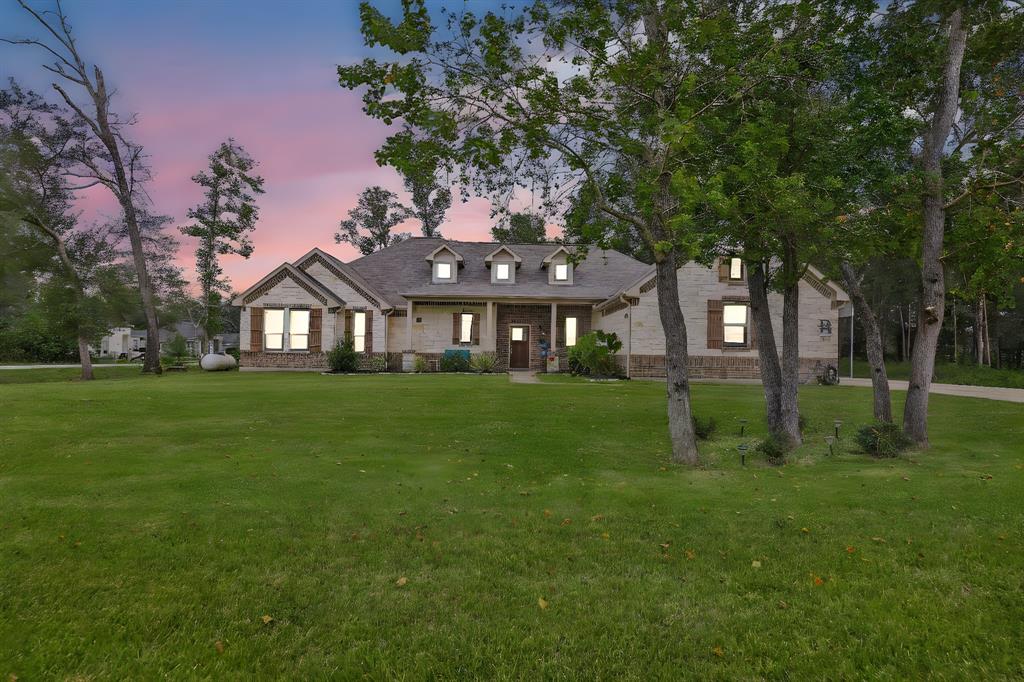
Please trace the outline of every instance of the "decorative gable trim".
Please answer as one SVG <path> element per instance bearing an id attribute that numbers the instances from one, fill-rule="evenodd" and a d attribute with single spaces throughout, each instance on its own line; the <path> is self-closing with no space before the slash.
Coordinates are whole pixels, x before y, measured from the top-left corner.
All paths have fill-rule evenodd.
<path id="1" fill-rule="evenodd" d="M 573 253 L 563 246 L 559 246 L 556 250 L 543 259 L 542 264 L 542 268 L 546 268 L 547 266 L 551 264 L 552 260 L 560 254 L 564 253 L 568 259 L 573 258 Z"/>
<path id="2" fill-rule="evenodd" d="M 234 301 L 234 305 L 246 305 L 263 296 L 286 279 L 291 279 L 308 293 L 317 301 L 326 306 L 344 306 L 345 302 L 332 292 L 305 273 L 288 263 L 284 263 L 264 278 L 242 293 Z"/>
<path id="3" fill-rule="evenodd" d="M 377 309 L 382 311 L 381 298 L 368 292 L 366 288 L 354 280 L 352 276 L 344 271 L 333 262 L 333 258 L 328 258 L 317 249 L 298 261 L 298 267 L 305 272 L 314 264 L 319 264 L 365 299 Z"/>
<path id="4" fill-rule="evenodd" d="M 484 257 L 485 266 L 489 268 L 495 257 L 503 252 L 509 255 L 515 263 L 517 268 L 521 266 L 522 258 L 509 247 L 502 245 Z"/>
<path id="5" fill-rule="evenodd" d="M 425 257 L 425 260 L 432 262 L 440 252 L 447 251 L 454 256 L 460 268 L 464 265 L 464 257 L 446 243 L 445 243 L 435 249 Z"/>

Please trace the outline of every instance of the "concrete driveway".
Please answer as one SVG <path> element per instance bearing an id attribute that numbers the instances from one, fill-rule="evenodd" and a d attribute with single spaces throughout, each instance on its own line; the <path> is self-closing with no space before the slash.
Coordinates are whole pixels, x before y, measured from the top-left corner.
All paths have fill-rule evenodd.
<path id="1" fill-rule="evenodd" d="M 1024 389 L 933 383 L 930 389 L 930 394 L 940 394 L 1024 403 Z M 871 380 L 867 378 L 842 378 L 840 386 L 850 386 L 871 387 Z M 909 382 L 905 380 L 889 380 L 890 390 L 907 391 Z"/>

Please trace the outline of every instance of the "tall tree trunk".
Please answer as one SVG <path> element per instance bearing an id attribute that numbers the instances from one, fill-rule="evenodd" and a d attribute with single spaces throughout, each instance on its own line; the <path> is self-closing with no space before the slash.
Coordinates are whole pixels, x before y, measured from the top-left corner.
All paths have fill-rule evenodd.
<path id="1" fill-rule="evenodd" d="M 672 458 L 674 462 L 695 465 L 699 463 L 699 459 L 691 409 L 688 364 L 687 333 L 679 299 L 676 264 L 673 252 L 659 255 L 656 260 L 657 297 L 660 317 L 665 336 L 665 352 L 669 431 L 673 452 Z"/>
<path id="2" fill-rule="evenodd" d="M 903 424 L 904 432 L 920 447 L 928 447 L 927 415 L 929 394 L 933 373 L 938 340 L 943 321 L 945 296 L 943 264 L 941 260 L 944 236 L 945 218 L 943 176 L 941 164 L 944 150 L 958 106 L 961 67 L 966 46 L 967 34 L 963 24 L 962 10 L 958 8 L 950 15 L 948 43 L 941 87 L 936 108 L 930 125 L 924 137 L 922 164 L 925 175 L 925 190 L 922 198 L 924 219 L 921 253 L 922 274 L 920 311 L 918 321 L 918 329 L 912 351 L 910 379 L 905 406 Z"/>
<path id="3" fill-rule="evenodd" d="M 782 387 L 782 373 L 768 301 L 765 265 L 759 262 L 748 262 L 748 289 L 750 300 L 752 321 L 756 331 L 760 370 L 765 401 L 766 415 L 769 432 L 778 436 L 784 432 L 781 404 Z"/>
<path id="4" fill-rule="evenodd" d="M 975 343 L 975 357 L 977 366 L 981 367 L 984 363 L 984 297 L 980 297 L 975 305 L 974 339 Z"/>
<path id="5" fill-rule="evenodd" d="M 796 272 L 795 254 L 787 246 L 786 258 L 788 262 L 784 266 L 786 272 L 787 285 L 783 291 L 783 337 L 782 360 L 782 393 L 780 401 L 784 436 L 792 448 L 798 446 L 803 442 L 799 424 L 799 410 L 798 393 L 800 381 L 799 350 L 799 278 Z"/>
<path id="6" fill-rule="evenodd" d="M 992 350 L 990 332 L 990 328 L 987 303 L 987 298 L 983 292 L 980 303 L 983 314 L 983 335 L 984 361 L 986 366 L 992 367 Z"/>
<path id="7" fill-rule="evenodd" d="M 882 337 L 876 316 L 869 305 L 861 287 L 859 278 L 850 263 L 844 261 L 840 266 L 847 289 L 851 296 L 857 316 L 864 330 L 868 363 L 870 367 L 873 392 L 873 415 L 876 420 L 884 422 L 892 422 L 891 400 L 882 344 Z"/>
<path id="8" fill-rule="evenodd" d="M 80 333 L 78 337 L 78 350 L 81 366 L 81 379 L 84 381 L 93 380 L 94 378 L 92 363 L 88 348 L 88 341 L 85 336 Z"/>

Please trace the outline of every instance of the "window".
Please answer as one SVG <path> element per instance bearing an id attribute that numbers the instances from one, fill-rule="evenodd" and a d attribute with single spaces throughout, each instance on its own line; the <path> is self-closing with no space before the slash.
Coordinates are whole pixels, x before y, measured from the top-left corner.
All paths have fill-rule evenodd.
<path id="1" fill-rule="evenodd" d="M 513 327 L 511 331 L 511 341 L 524 341 L 524 329 L 521 327 Z"/>
<path id="2" fill-rule="evenodd" d="M 435 278 L 441 280 L 446 280 L 451 279 L 451 264 L 446 262 L 435 263 Z"/>
<path id="3" fill-rule="evenodd" d="M 268 350 L 283 350 L 285 309 L 264 309 L 264 347 Z"/>
<path id="4" fill-rule="evenodd" d="M 310 310 L 293 309 L 288 311 L 289 323 L 289 350 L 308 350 Z"/>
<path id="5" fill-rule="evenodd" d="M 366 321 L 366 313 L 361 311 L 357 311 L 353 313 L 353 347 L 356 352 L 365 352 Z"/>
<path id="6" fill-rule="evenodd" d="M 510 264 L 506 263 L 495 263 L 496 272 L 496 276 L 495 274 L 497 280 L 505 281 L 509 280 L 510 276 Z"/>
<path id="7" fill-rule="evenodd" d="M 724 336 L 724 346 L 744 346 L 747 342 L 747 305 L 727 304 L 723 306 Z"/>
<path id="8" fill-rule="evenodd" d="M 474 315 L 471 313 L 462 313 L 460 317 L 460 343 L 471 343 L 472 339 L 472 328 Z"/>
<path id="9" fill-rule="evenodd" d="M 729 263 L 729 280 L 734 281 L 739 281 L 743 279 L 743 270 L 742 259 L 737 257 L 731 257 Z"/>
<path id="10" fill-rule="evenodd" d="M 555 281 L 568 281 L 568 272 L 569 264 L 555 264 Z"/>
<path id="11" fill-rule="evenodd" d="M 565 320 L 565 343 L 566 347 L 571 347 L 576 345 L 577 337 L 577 317 L 567 317 Z"/>

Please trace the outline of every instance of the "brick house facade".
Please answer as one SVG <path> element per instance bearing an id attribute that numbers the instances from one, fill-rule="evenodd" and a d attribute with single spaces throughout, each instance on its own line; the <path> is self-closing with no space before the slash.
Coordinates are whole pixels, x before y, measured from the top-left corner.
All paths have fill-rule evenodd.
<path id="1" fill-rule="evenodd" d="M 614 251 L 578 253 L 558 244 L 501 244 L 414 238 L 347 263 L 315 248 L 294 262 L 283 264 L 237 297 L 233 303 L 241 307 L 241 369 L 326 370 L 328 351 L 343 339 L 353 340 L 363 369 L 412 370 L 425 364 L 428 370 L 437 369 L 444 354 L 455 350 L 493 354 L 496 370 L 567 371 L 569 345 L 592 330 L 613 331 L 624 344 L 617 361 L 629 377 L 665 376 L 664 346 L 653 267 Z M 679 295 L 688 333 L 689 368 L 694 378 L 760 378 L 757 343 L 750 320 L 745 268 L 737 256 L 725 254 L 710 268 L 691 262 L 679 268 Z M 846 293 L 811 268 L 800 285 L 800 351 L 802 380 L 810 380 L 838 362 L 837 329 L 840 308 L 849 302 Z M 777 339 L 781 339 L 781 297 L 772 293 L 769 300 Z M 542 357 L 541 338 L 549 344 L 548 358 Z M 512 342 L 514 329 L 528 341 Z"/>

